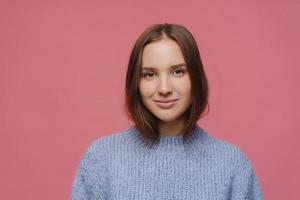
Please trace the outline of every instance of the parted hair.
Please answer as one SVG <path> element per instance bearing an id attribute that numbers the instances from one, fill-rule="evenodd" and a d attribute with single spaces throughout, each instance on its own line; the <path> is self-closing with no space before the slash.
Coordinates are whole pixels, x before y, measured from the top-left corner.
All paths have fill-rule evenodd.
<path id="1" fill-rule="evenodd" d="M 141 78 L 142 57 L 143 51 L 146 45 L 156 41 L 162 40 L 166 38 L 171 39 L 177 43 L 180 48 L 187 66 L 187 71 L 191 81 L 191 104 L 183 114 L 185 121 L 184 126 L 181 132 L 185 141 L 189 138 L 191 132 L 195 127 L 198 120 L 203 117 L 206 109 L 209 110 L 208 98 L 209 93 L 207 77 L 204 71 L 198 47 L 196 42 L 193 36 L 188 29 L 181 25 L 164 23 L 165 24 L 155 24 L 148 28 L 139 36 L 134 45 L 130 55 L 126 76 L 125 91 L 125 110 L 127 115 L 134 123 L 136 128 L 139 132 L 146 143 L 150 145 L 156 143 L 160 135 L 159 130 L 159 119 L 148 110 L 143 103 L 139 90 L 139 85 Z"/>

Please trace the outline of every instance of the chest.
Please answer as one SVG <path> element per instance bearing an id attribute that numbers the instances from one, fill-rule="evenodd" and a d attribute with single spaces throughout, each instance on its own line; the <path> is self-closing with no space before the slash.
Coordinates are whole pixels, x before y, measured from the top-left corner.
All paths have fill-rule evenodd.
<path id="1" fill-rule="evenodd" d="M 107 193 L 108 199 L 137 199 L 141 200 L 152 199 L 188 199 L 190 200 L 195 199 L 199 200 L 204 199 L 226 200 L 230 190 L 230 181 L 231 171 L 227 164 L 223 162 L 219 162 L 217 158 L 202 157 L 201 159 L 193 156 L 166 155 L 162 156 L 136 157 L 132 156 L 124 158 L 121 157 L 110 160 L 108 170 L 108 189 Z"/>

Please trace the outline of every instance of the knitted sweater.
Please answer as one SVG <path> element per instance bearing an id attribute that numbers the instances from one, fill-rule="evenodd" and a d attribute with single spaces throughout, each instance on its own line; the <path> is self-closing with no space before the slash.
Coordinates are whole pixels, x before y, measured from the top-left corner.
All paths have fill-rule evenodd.
<path id="1" fill-rule="evenodd" d="M 184 200 L 258 200 L 262 199 L 262 195 L 260 187 L 250 162 L 242 151 L 236 146 L 227 142 L 214 138 L 197 125 L 192 132 L 191 138 L 186 143 L 181 136 L 173 136 L 161 135 L 158 143 L 151 147 L 145 146 L 137 129 L 133 126 L 122 132 L 117 133 L 97 139 L 91 143 L 81 159 L 74 180 L 71 195 L 71 200 L 102 200 L 106 199 L 115 200 L 173 200 L 177 199 Z"/>

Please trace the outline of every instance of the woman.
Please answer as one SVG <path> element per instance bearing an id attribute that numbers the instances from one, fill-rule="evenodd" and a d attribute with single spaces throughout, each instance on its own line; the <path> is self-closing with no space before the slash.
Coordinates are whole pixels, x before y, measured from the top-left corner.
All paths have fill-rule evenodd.
<path id="1" fill-rule="evenodd" d="M 72 188 L 71 199 L 117 199 L 121 200 L 132 199 L 187 199 L 191 200 L 228 199 L 238 200 L 245 199 L 262 199 L 261 190 L 250 162 L 245 155 L 237 146 L 215 138 L 206 132 L 195 123 L 202 116 L 208 105 L 208 86 L 197 45 L 191 33 L 184 26 L 164 23 L 152 26 L 144 31 L 137 40 L 131 53 L 126 78 L 126 99 L 125 106 L 130 117 L 135 125 L 122 132 L 103 137 L 96 140 L 90 145 L 80 162 Z"/>

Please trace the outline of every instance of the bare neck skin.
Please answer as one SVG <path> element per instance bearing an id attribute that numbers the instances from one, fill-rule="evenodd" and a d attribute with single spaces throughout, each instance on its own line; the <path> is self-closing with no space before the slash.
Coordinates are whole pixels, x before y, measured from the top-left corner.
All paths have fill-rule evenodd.
<path id="1" fill-rule="evenodd" d="M 181 130 L 183 127 L 184 123 L 184 119 L 182 118 L 169 122 L 160 122 L 159 126 L 159 130 L 161 134 L 161 135 L 174 136 L 178 136 L 182 134 L 181 131 Z"/>

